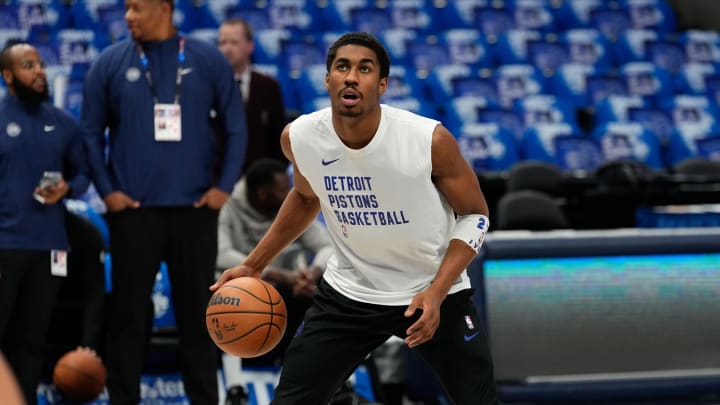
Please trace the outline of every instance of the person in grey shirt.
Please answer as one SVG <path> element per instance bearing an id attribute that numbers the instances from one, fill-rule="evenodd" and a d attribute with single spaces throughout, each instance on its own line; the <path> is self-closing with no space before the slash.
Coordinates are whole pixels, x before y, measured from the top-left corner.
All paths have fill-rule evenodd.
<path id="1" fill-rule="evenodd" d="M 219 272 L 242 262 L 268 230 L 292 185 L 285 163 L 269 158 L 261 158 L 250 165 L 245 175 L 236 183 L 230 199 L 224 204 L 220 212 L 218 226 L 218 252 L 216 266 Z M 282 360 L 282 354 L 302 320 L 306 309 L 310 304 L 316 285 L 325 269 L 326 263 L 332 252 L 331 240 L 323 224 L 317 219 L 297 241 L 282 252 L 263 272 L 262 278 L 275 286 L 284 298 L 288 311 L 288 325 L 285 335 L 279 345 L 269 353 L 255 359 L 243 359 L 244 364 L 279 365 Z"/>

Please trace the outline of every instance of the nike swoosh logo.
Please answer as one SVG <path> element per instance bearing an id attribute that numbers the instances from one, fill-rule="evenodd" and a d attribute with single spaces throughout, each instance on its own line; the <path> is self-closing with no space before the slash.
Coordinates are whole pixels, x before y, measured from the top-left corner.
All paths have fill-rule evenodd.
<path id="1" fill-rule="evenodd" d="M 192 68 L 184 68 L 180 70 L 180 75 L 184 75 L 188 74 L 192 72 Z"/>
<path id="2" fill-rule="evenodd" d="M 55 130 L 55 126 L 53 125 L 45 125 L 43 128 L 44 132 L 49 132 Z"/>
<path id="3" fill-rule="evenodd" d="M 465 341 L 468 342 L 472 340 L 480 334 L 480 331 L 479 331 L 475 333 L 470 335 L 465 335 L 464 338 Z"/>
<path id="4" fill-rule="evenodd" d="M 339 160 L 339 158 L 337 158 L 332 160 L 326 161 L 323 158 L 321 162 L 323 166 L 326 166 L 331 164 Z"/>

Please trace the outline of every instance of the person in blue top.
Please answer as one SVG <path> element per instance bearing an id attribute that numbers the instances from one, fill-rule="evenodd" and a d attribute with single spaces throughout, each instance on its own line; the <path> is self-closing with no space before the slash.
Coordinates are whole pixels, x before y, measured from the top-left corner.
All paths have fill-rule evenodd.
<path id="1" fill-rule="evenodd" d="M 17 377 L 27 404 L 37 404 L 36 391 L 44 367 L 46 337 L 61 280 L 67 273 L 66 263 L 68 244 L 65 225 L 65 211 L 62 199 L 66 196 L 76 197 L 84 193 L 89 183 L 81 128 L 69 115 L 49 103 L 47 79 L 43 61 L 35 48 L 27 44 L 19 43 L 7 46 L 0 54 L 0 69 L 8 92 L 0 102 L 0 347 Z"/>
<path id="2" fill-rule="evenodd" d="M 180 346 L 178 356 L 186 392 L 192 404 L 218 404 L 217 376 L 218 353 L 204 326 L 205 309 L 210 297 L 206 285 L 213 279 L 217 249 L 217 215 L 240 175 L 247 143 L 245 115 L 241 95 L 234 83 L 232 69 L 222 54 L 213 45 L 183 35 L 172 25 L 173 0 L 125 0 L 125 18 L 132 38 L 107 47 L 91 66 L 85 79 L 81 120 L 87 134 L 88 159 L 94 184 L 106 204 L 112 262 L 112 288 L 109 305 L 107 361 L 109 395 L 112 404 L 137 404 L 140 399 L 140 380 L 153 319 L 149 304 L 156 274 L 162 261 L 167 263 Z M 220 137 L 225 147 L 219 176 L 212 175 L 218 155 L 213 120 L 222 122 Z"/>

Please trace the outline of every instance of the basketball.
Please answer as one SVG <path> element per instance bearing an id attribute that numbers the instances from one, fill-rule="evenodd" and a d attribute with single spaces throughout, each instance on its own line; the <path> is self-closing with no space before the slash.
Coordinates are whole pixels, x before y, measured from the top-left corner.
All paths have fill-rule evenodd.
<path id="1" fill-rule="evenodd" d="M 94 352 L 87 348 L 79 348 L 65 354 L 59 359 L 54 368 L 53 379 L 54 384 L 64 397 L 73 401 L 82 402 L 87 402 L 93 400 L 99 396 L 104 389 L 105 384 L 106 370 L 101 360 Z"/>
<path id="2" fill-rule="evenodd" d="M 218 288 L 210 299 L 206 311 L 206 325 L 209 335 L 217 346 L 226 353 L 243 358 L 258 357 L 272 350 L 280 341 L 285 331 L 287 323 L 287 312 L 285 304 L 279 292 L 269 283 L 254 277 L 241 277 L 230 280 Z"/>

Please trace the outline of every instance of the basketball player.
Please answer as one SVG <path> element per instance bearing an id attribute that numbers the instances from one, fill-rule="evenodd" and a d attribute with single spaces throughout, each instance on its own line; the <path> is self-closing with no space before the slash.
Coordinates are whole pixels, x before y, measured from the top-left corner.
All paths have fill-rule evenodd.
<path id="1" fill-rule="evenodd" d="M 302 233 L 322 208 L 335 248 L 306 317 L 288 349 L 273 401 L 275 405 L 325 404 L 366 355 L 392 335 L 398 335 L 433 367 L 454 404 L 499 404 L 486 336 L 471 298 L 471 286 L 465 269 L 478 252 L 488 226 L 488 208 L 474 172 L 462 157 L 452 134 L 439 122 L 379 103 L 388 82 L 389 56 L 380 42 L 367 33 L 349 33 L 339 38 L 328 50 L 326 84 L 331 100 L 331 107 L 299 117 L 285 128 L 280 142 L 295 171 L 294 186 L 264 238 L 242 263 L 225 271 L 212 290 L 234 277 L 257 276 L 280 251 Z"/>

